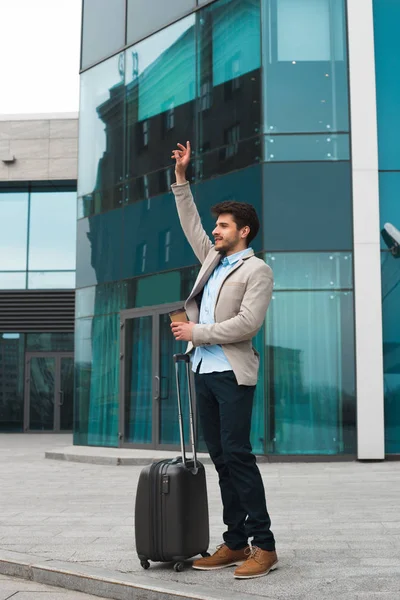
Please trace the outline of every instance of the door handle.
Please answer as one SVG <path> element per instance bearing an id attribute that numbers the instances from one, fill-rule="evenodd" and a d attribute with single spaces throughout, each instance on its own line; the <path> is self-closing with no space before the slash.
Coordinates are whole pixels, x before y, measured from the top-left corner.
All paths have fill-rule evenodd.
<path id="1" fill-rule="evenodd" d="M 64 403 L 64 393 L 61 389 L 59 392 L 60 398 L 59 402 L 59 406 L 62 406 Z"/>
<path id="2" fill-rule="evenodd" d="M 155 378 L 155 394 L 154 398 L 155 400 L 159 400 L 160 394 L 160 377 L 156 375 Z"/>

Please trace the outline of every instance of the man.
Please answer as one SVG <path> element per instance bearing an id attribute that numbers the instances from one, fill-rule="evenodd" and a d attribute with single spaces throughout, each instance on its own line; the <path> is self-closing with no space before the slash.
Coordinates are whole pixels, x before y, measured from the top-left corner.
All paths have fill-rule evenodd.
<path id="1" fill-rule="evenodd" d="M 193 564 L 194 569 L 211 570 L 237 565 L 234 576 L 243 579 L 265 575 L 278 565 L 274 536 L 271 531 L 263 484 L 250 443 L 251 414 L 260 358 L 252 346 L 252 340 L 263 324 L 273 288 L 272 270 L 261 260 L 257 258 L 249 245 L 259 231 L 259 220 L 252 205 L 235 202 L 223 202 L 213 207 L 212 212 L 217 218 L 213 244 L 204 230 L 185 175 L 190 159 L 190 142 L 185 146 L 181 144 L 171 153 L 175 161 L 176 182 L 172 187 L 182 228 L 202 267 L 185 307 L 190 322 L 170 324 L 176 340 L 189 341 L 188 351 L 194 350 L 192 367 L 195 374 L 196 394 L 201 424 L 206 445 L 219 476 L 224 522 L 227 526 L 223 543 L 212 556 L 196 560 Z M 252 537 L 252 546 L 247 544 Z"/>

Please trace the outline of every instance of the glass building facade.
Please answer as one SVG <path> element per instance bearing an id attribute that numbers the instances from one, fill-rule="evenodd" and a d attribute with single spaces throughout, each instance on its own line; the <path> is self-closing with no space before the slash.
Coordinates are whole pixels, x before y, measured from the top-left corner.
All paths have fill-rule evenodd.
<path id="1" fill-rule="evenodd" d="M 0 289 L 73 289 L 75 285 L 76 251 L 76 183 L 55 182 L 43 183 L 38 182 L 22 183 L 0 182 Z"/>
<path id="2" fill-rule="evenodd" d="M 398 25 L 400 18 L 400 4 L 392 0 L 374 0 L 374 22 L 378 131 L 380 218 L 381 228 L 386 223 L 390 223 L 400 230 L 400 161 L 399 144 L 400 114 L 398 108 L 398 97 L 400 90 L 400 82 L 395 73 L 400 55 L 400 43 L 398 35 Z M 383 327 L 384 382 L 385 404 L 385 446 L 387 454 L 400 454 L 400 320 L 399 316 L 400 296 L 400 260 L 395 259 L 382 241 L 382 293 Z"/>
<path id="3" fill-rule="evenodd" d="M 167 312 L 188 296 L 198 271 L 197 261 L 180 228 L 170 184 L 175 180 L 170 150 L 189 139 L 195 152 L 187 175 L 206 230 L 212 233 L 211 205 L 229 199 L 253 203 L 262 221 L 262 229 L 252 245 L 256 253 L 274 269 L 275 288 L 265 325 L 254 342 L 262 357 L 253 415 L 252 444 L 258 454 L 295 455 L 354 455 L 356 451 L 356 399 L 354 333 L 352 204 L 346 13 L 344 0 L 217 0 L 213 2 L 161 2 L 157 12 L 140 0 L 103 3 L 104 28 L 112 21 L 112 35 L 93 37 L 95 1 L 84 0 L 83 23 L 78 198 L 77 261 L 75 444 L 164 448 L 178 446 L 177 411 L 172 355 L 183 349 L 171 337 Z"/>
<path id="4" fill-rule="evenodd" d="M 74 332 L 63 331 L 64 306 L 69 303 L 59 290 L 73 290 L 75 286 L 76 242 L 76 182 L 51 182 L 0 183 L 0 428 L 0 432 L 45 431 L 71 430 L 73 425 L 72 411 L 73 406 Z M 55 308 L 55 331 L 41 331 L 40 326 L 46 327 L 49 322 L 42 316 L 54 308 L 54 299 L 62 308 Z M 16 332 L 11 329 L 16 323 Z"/>

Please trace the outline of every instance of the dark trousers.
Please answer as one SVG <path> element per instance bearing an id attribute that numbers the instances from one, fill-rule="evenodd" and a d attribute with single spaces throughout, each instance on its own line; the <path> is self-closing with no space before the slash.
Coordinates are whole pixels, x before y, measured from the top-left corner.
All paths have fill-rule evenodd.
<path id="1" fill-rule="evenodd" d="M 230 549 L 235 550 L 246 547 L 249 538 L 253 538 L 252 544 L 266 550 L 275 550 L 275 540 L 270 528 L 271 524 L 267 509 L 263 482 L 253 454 L 250 439 L 251 418 L 255 386 L 238 385 L 233 370 L 219 373 L 195 374 L 196 395 L 203 435 L 211 458 L 218 473 L 223 507 L 223 519 L 228 528 L 224 535 L 224 541 Z"/>

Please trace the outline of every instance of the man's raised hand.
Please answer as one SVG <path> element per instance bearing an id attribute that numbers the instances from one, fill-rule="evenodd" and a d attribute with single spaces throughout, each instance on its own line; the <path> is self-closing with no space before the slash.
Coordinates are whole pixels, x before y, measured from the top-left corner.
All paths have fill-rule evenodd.
<path id="1" fill-rule="evenodd" d="M 186 180 L 185 177 L 186 170 L 190 162 L 191 150 L 190 142 L 187 141 L 186 147 L 179 143 L 177 145 L 178 149 L 172 151 L 172 156 L 170 157 L 176 160 L 175 171 L 178 184 L 180 179 Z"/>

